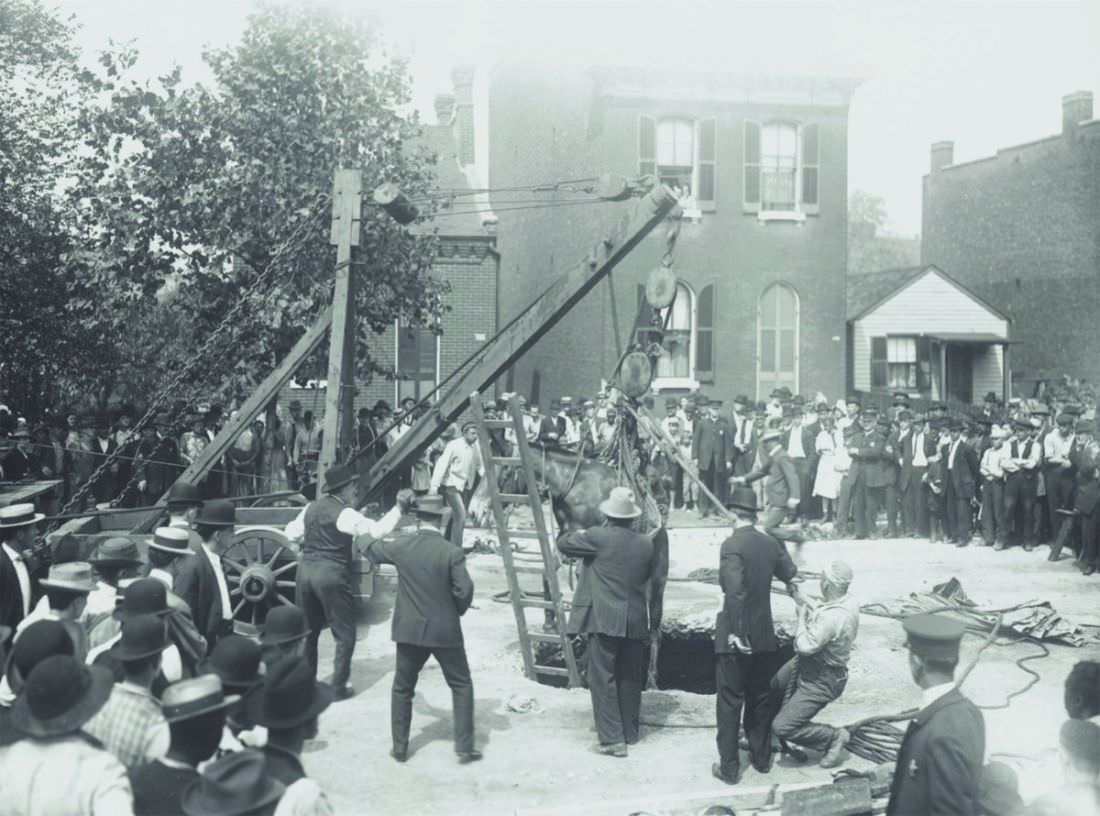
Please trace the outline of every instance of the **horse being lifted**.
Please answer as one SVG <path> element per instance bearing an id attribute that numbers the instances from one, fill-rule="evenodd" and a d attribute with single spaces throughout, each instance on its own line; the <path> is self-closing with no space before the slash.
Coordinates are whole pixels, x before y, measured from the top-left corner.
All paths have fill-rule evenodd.
<path id="1" fill-rule="evenodd" d="M 598 506 L 610 495 L 610 490 L 620 484 L 617 472 L 607 464 L 570 453 L 553 449 L 533 447 L 531 457 L 536 480 L 547 488 L 550 494 L 552 511 L 557 524 L 558 534 L 603 524 L 604 517 Z M 669 541 L 667 529 L 663 525 L 647 533 L 654 544 L 656 561 L 649 593 L 649 611 L 652 633 L 647 687 L 656 688 L 656 670 L 660 628 L 663 615 L 663 597 L 669 569 Z M 667 479 L 659 474 L 658 478 L 648 477 L 648 484 L 659 504 L 667 494 Z M 649 472 L 664 473 L 651 467 Z"/>

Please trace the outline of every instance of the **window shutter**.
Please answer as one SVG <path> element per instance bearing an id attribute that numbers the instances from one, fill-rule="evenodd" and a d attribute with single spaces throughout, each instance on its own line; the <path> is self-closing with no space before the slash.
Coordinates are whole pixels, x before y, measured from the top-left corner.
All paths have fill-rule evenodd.
<path id="1" fill-rule="evenodd" d="M 656 121 L 653 117 L 641 116 L 639 120 L 638 131 L 638 169 L 640 175 L 655 175 L 657 171 L 656 156 Z"/>
<path id="2" fill-rule="evenodd" d="M 417 337 L 415 327 L 399 325 L 397 329 L 397 366 L 399 374 L 405 377 L 411 376 L 418 368 Z"/>
<path id="3" fill-rule="evenodd" d="M 917 341 L 917 389 L 922 392 L 931 392 L 932 378 L 931 374 L 932 346 L 932 339 L 927 336 L 918 336 Z"/>
<path id="4" fill-rule="evenodd" d="M 700 292 L 697 299 L 695 376 L 699 381 L 712 382 L 714 378 L 714 347 L 713 342 L 715 285 L 711 284 L 703 288 Z"/>
<path id="5" fill-rule="evenodd" d="M 758 213 L 760 209 L 761 196 L 760 185 L 761 137 L 761 127 L 759 122 L 751 121 L 745 121 L 743 130 L 744 136 L 743 142 L 744 150 L 743 173 L 743 210 L 747 212 Z"/>
<path id="6" fill-rule="evenodd" d="M 712 118 L 699 120 L 697 127 L 698 160 L 697 165 L 698 181 L 696 185 L 696 202 L 700 210 L 710 212 L 715 211 L 716 207 L 716 120 Z"/>
<path id="7" fill-rule="evenodd" d="M 802 127 L 802 146 L 801 153 L 802 167 L 801 190 L 801 200 L 803 212 L 810 214 L 817 214 L 819 205 L 819 144 L 820 132 L 818 124 L 807 124 Z"/>
<path id="8" fill-rule="evenodd" d="M 886 388 L 888 381 L 888 345 L 886 337 L 872 337 L 871 342 L 871 385 L 873 389 Z"/>

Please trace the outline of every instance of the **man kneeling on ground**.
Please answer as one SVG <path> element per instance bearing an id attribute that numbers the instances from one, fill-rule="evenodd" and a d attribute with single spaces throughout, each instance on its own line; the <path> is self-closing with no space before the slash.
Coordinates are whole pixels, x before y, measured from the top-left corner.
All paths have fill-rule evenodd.
<path id="1" fill-rule="evenodd" d="M 847 665 L 859 624 L 859 606 L 846 594 L 853 576 L 852 568 L 842 561 L 835 561 L 824 570 L 820 582 L 823 602 L 816 604 L 795 591 L 793 596 L 798 606 L 798 618 L 795 642 L 796 656 L 787 662 L 773 678 L 771 689 L 773 698 L 781 707 L 772 723 L 772 731 L 779 739 L 790 741 L 807 748 L 824 752 L 820 765 L 829 768 L 839 766 L 842 751 L 850 736 L 847 730 L 811 721 L 823 708 L 841 696 L 847 681 Z"/>

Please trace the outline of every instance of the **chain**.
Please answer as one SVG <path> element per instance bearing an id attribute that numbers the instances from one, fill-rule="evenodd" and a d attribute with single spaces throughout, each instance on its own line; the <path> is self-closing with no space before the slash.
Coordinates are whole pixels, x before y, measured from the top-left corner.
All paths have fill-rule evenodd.
<path id="1" fill-rule="evenodd" d="M 162 406 L 182 383 L 204 359 L 206 354 L 228 329 L 253 296 L 274 272 L 278 265 L 292 248 L 297 248 L 301 234 L 310 228 L 323 212 L 323 205 L 327 203 L 328 194 L 319 194 L 313 205 L 313 212 L 299 224 L 277 249 L 268 263 L 241 295 L 205 340 L 154 398 L 144 414 L 134 425 L 126 442 L 131 441 L 157 414 Z M 110 454 L 78 489 L 57 515 L 66 515 L 76 506 L 82 506 L 94 483 L 117 461 L 122 445 Z M 129 484 L 123 488 L 123 494 L 138 481 L 139 469 L 135 467 L 135 473 Z M 121 494 L 111 504 L 117 503 L 121 498 Z M 51 528 L 56 528 L 56 522 Z"/>

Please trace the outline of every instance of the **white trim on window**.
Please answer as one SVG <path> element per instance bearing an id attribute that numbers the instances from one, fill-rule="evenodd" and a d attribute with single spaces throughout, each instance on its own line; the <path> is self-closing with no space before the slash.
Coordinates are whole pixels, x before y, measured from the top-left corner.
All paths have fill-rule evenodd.
<path id="1" fill-rule="evenodd" d="M 401 328 L 401 322 L 398 318 L 394 323 L 393 365 L 395 373 L 399 371 L 399 339 Z M 440 380 L 441 350 L 441 335 L 434 335 L 435 343 L 435 375 L 432 387 L 438 387 Z M 408 381 L 395 377 L 393 382 L 394 392 L 394 408 L 398 406 L 401 400 L 400 383 Z"/>
<path id="2" fill-rule="evenodd" d="M 653 388 L 657 390 L 667 389 L 698 388 L 699 382 L 695 375 L 696 367 L 698 303 L 696 294 L 690 285 L 681 279 L 677 283 L 677 300 L 686 292 L 689 302 L 688 371 L 687 376 L 671 376 L 665 377 L 655 376 L 652 383 Z"/>

